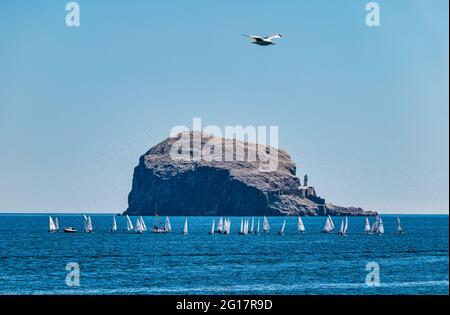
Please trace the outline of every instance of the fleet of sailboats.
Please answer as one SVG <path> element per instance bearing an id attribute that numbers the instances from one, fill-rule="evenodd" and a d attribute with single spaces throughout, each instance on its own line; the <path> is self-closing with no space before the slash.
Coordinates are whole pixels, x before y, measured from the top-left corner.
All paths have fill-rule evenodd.
<path id="1" fill-rule="evenodd" d="M 260 233 L 260 219 L 255 220 L 252 216 L 251 221 L 247 218 L 241 218 L 238 234 L 242 235 L 255 234 Z M 380 235 L 384 234 L 384 226 L 382 218 L 377 215 L 372 225 L 370 225 L 369 217 L 365 217 L 364 224 L 364 234 Z M 213 218 L 209 234 L 231 234 L 231 219 L 220 217 L 216 228 L 215 221 Z M 125 215 L 126 227 L 126 231 L 133 232 L 140 234 L 148 230 L 142 215 L 136 218 L 136 223 L 133 225 L 129 216 Z M 59 221 L 57 217 L 48 216 L 48 232 L 53 233 L 59 231 Z M 153 226 L 153 232 L 158 233 L 167 233 L 172 232 L 172 229 L 169 217 L 166 217 L 164 227 Z M 94 230 L 91 216 L 83 215 L 84 223 L 84 231 L 91 234 Z M 328 215 L 321 233 L 331 233 L 335 227 L 332 218 Z M 343 236 L 347 235 L 349 222 L 348 217 L 342 219 L 339 230 L 337 234 Z M 301 217 L 298 215 L 297 224 L 297 233 L 305 233 L 305 226 Z M 265 215 L 263 218 L 262 231 L 267 234 L 270 230 L 269 220 Z M 113 215 L 112 220 L 111 232 L 116 232 L 118 228 L 116 217 Z M 399 234 L 403 233 L 403 226 L 398 216 L 397 223 L 396 233 Z M 277 233 L 280 235 L 284 235 L 287 220 L 285 219 Z M 186 217 L 182 232 L 183 236 L 188 234 L 188 219 Z M 75 233 L 76 229 L 69 227 L 62 230 L 67 233 Z"/>

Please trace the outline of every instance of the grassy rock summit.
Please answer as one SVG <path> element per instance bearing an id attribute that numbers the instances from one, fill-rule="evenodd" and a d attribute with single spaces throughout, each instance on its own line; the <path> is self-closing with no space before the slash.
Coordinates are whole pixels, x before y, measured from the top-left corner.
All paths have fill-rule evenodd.
<path id="1" fill-rule="evenodd" d="M 303 185 L 296 175 L 296 167 L 286 151 L 267 146 L 240 141 L 221 138 L 189 131 L 167 139 L 153 147 L 139 159 L 139 163 L 134 170 L 132 189 L 128 198 L 128 209 L 123 213 L 130 215 L 213 216 L 245 216 L 306 215 L 310 216 L 337 215 L 375 215 L 375 212 L 366 212 L 362 208 L 337 206 L 327 203 L 316 194 L 314 187 L 308 186 L 306 175 Z M 276 169 L 264 172 L 264 167 L 273 162 L 277 160 Z M 225 160 L 226 154 L 231 152 L 233 160 Z M 174 158 L 173 153 L 183 154 L 183 158 Z M 206 153 L 214 153 L 213 157 L 202 157 Z"/>

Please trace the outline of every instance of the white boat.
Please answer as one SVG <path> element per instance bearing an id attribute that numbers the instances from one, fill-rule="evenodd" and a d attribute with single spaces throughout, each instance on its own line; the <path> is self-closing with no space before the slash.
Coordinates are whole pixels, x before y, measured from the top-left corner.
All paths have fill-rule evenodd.
<path id="1" fill-rule="evenodd" d="M 249 232 L 252 233 L 254 233 L 254 217 L 252 217 L 251 223 L 251 227 Z"/>
<path id="2" fill-rule="evenodd" d="M 143 230 L 143 231 L 147 231 L 147 228 L 144 220 L 142 216 L 140 216 L 139 219 L 141 223 Z"/>
<path id="3" fill-rule="evenodd" d="M 375 234 L 377 232 L 378 226 L 378 217 L 377 215 L 371 227 L 370 233 L 373 234 Z"/>
<path id="4" fill-rule="evenodd" d="M 136 221 L 134 228 L 134 229 L 137 234 L 141 234 L 144 233 L 144 229 L 141 221 L 140 218 L 137 218 Z"/>
<path id="5" fill-rule="evenodd" d="M 66 227 L 68 228 L 64 228 L 63 231 L 65 233 L 76 233 L 77 231 L 75 228 L 71 227 Z"/>
<path id="6" fill-rule="evenodd" d="M 216 232 L 214 231 L 215 225 L 215 221 L 213 218 L 212 226 L 210 231 L 209 234 L 212 235 Z"/>
<path id="7" fill-rule="evenodd" d="M 260 230 L 260 221 L 258 218 L 257 223 L 257 228 L 255 232 L 255 234 L 259 234 Z"/>
<path id="8" fill-rule="evenodd" d="M 384 234 L 384 226 L 382 220 L 382 218 L 380 217 L 378 217 L 378 221 L 377 232 L 375 232 L 379 235 Z"/>
<path id="9" fill-rule="evenodd" d="M 345 220 L 343 218 L 342 220 L 339 232 L 338 231 L 338 235 L 345 236 L 347 231 L 348 225 L 348 219 L 346 215 Z"/>
<path id="10" fill-rule="evenodd" d="M 218 224 L 217 225 L 217 233 L 221 234 L 223 231 L 223 220 L 222 216 L 219 220 Z"/>
<path id="11" fill-rule="evenodd" d="M 92 233 L 93 231 L 93 227 L 92 220 L 90 216 L 84 216 L 85 220 L 85 232 L 88 233 Z"/>
<path id="12" fill-rule="evenodd" d="M 170 233 L 172 230 L 169 217 L 167 216 L 166 218 L 164 227 L 159 227 L 156 225 L 154 226 L 153 231 L 155 233 Z"/>
<path id="13" fill-rule="evenodd" d="M 300 216 L 298 218 L 298 227 L 297 229 L 299 233 L 304 233 L 305 231 L 305 227 L 302 220 Z"/>
<path id="14" fill-rule="evenodd" d="M 127 231 L 132 231 L 133 229 L 133 225 L 129 216 L 127 215 L 126 214 L 127 229 Z"/>
<path id="15" fill-rule="evenodd" d="M 240 235 L 244 235 L 246 234 L 245 231 L 245 222 L 243 218 L 241 218 L 239 233 Z"/>
<path id="16" fill-rule="evenodd" d="M 169 218 L 167 215 L 165 223 L 165 227 L 163 228 L 165 228 L 167 232 L 171 232 L 172 230 Z"/>
<path id="17" fill-rule="evenodd" d="M 58 217 L 55 217 L 55 223 L 54 221 L 55 225 L 56 231 L 59 231 L 60 227 L 59 229 L 59 222 Z"/>
<path id="18" fill-rule="evenodd" d="M 113 220 L 111 230 L 111 232 L 113 232 L 117 231 L 117 224 L 115 216 L 113 216 Z"/>
<path id="19" fill-rule="evenodd" d="M 229 219 L 225 219 L 224 222 L 223 230 L 223 234 L 230 234 L 231 222 Z"/>
<path id="20" fill-rule="evenodd" d="M 403 232 L 403 227 L 400 221 L 400 219 L 401 218 L 397 217 L 397 224 L 398 222 L 397 232 L 398 234 L 402 234 Z"/>
<path id="21" fill-rule="evenodd" d="M 269 232 L 270 228 L 270 226 L 268 220 L 266 216 L 264 216 L 263 221 L 263 232 L 265 233 Z"/>
<path id="22" fill-rule="evenodd" d="M 365 219 L 364 233 L 368 234 L 371 233 L 371 229 L 369 221 L 367 217 Z"/>
<path id="23" fill-rule="evenodd" d="M 247 218 L 244 222 L 244 231 L 243 229 L 244 235 L 247 235 L 249 231 L 249 222 Z"/>
<path id="24" fill-rule="evenodd" d="M 52 233 L 57 231 L 56 226 L 51 216 L 49 216 L 49 225 L 48 232 Z"/>
<path id="25" fill-rule="evenodd" d="M 185 221 L 184 226 L 182 233 L 183 235 L 187 235 L 188 233 L 188 222 L 186 217 Z"/>
<path id="26" fill-rule="evenodd" d="M 280 230 L 278 231 L 278 235 L 284 235 L 284 231 L 286 223 L 286 220 L 284 220 L 283 224 Z"/>
<path id="27" fill-rule="evenodd" d="M 334 228 L 334 224 L 330 216 L 327 216 L 327 218 L 324 226 L 321 232 L 324 233 L 330 233 Z"/>

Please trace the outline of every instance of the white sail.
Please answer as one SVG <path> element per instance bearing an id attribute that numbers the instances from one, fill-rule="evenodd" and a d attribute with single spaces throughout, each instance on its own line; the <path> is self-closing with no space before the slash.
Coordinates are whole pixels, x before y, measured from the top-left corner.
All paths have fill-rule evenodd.
<path id="1" fill-rule="evenodd" d="M 285 224 L 286 226 L 286 220 L 284 220 L 283 224 L 279 232 L 279 234 L 284 234 Z"/>
<path id="2" fill-rule="evenodd" d="M 244 231 L 244 225 L 243 220 L 241 217 L 240 228 L 239 233 L 243 233 Z"/>
<path id="3" fill-rule="evenodd" d="M 384 228 L 383 223 L 381 217 L 379 217 L 378 223 L 377 234 L 384 234 Z"/>
<path id="4" fill-rule="evenodd" d="M 172 231 L 170 221 L 168 215 L 166 218 L 165 225 L 165 229 L 167 232 L 171 232 Z"/>
<path id="5" fill-rule="evenodd" d="M 371 229 L 371 233 L 375 233 L 377 232 L 378 222 L 379 218 L 378 220 L 378 215 L 375 219 L 375 220 L 372 225 Z"/>
<path id="6" fill-rule="evenodd" d="M 398 225 L 397 229 L 397 233 L 401 233 L 403 232 L 403 228 L 401 222 L 400 223 L 400 219 L 401 218 L 397 217 L 397 221 Z"/>
<path id="7" fill-rule="evenodd" d="M 217 227 L 217 232 L 222 233 L 223 229 L 223 219 L 222 216 L 219 220 Z"/>
<path id="8" fill-rule="evenodd" d="M 270 230 L 270 226 L 268 222 L 268 220 L 266 216 L 264 216 L 263 221 L 263 232 L 268 232 Z"/>
<path id="9" fill-rule="evenodd" d="M 365 221 L 364 232 L 367 233 L 369 233 L 371 230 L 370 224 L 368 219 L 366 216 Z"/>
<path id="10" fill-rule="evenodd" d="M 323 228 L 322 232 L 328 233 L 332 231 L 333 227 L 332 228 L 332 223 L 330 217 L 327 217 L 325 224 Z"/>
<path id="11" fill-rule="evenodd" d="M 186 217 L 183 230 L 182 234 L 186 235 L 187 233 L 188 235 L 188 222 Z"/>
<path id="12" fill-rule="evenodd" d="M 53 232 L 56 231 L 56 227 L 54 222 L 51 216 L 49 216 L 49 232 Z"/>
<path id="13" fill-rule="evenodd" d="M 252 217 L 251 224 L 250 233 L 253 233 L 254 231 L 254 217 Z"/>
<path id="14" fill-rule="evenodd" d="M 229 219 L 225 219 L 224 222 L 224 226 L 223 231 L 225 234 L 229 234 L 230 233 L 231 225 L 231 221 Z"/>
<path id="15" fill-rule="evenodd" d="M 339 234 L 342 235 L 344 234 L 344 219 L 342 219 L 340 227 Z"/>
<path id="16" fill-rule="evenodd" d="M 214 234 L 215 230 L 214 232 L 215 222 L 215 220 L 213 219 L 212 225 L 211 229 L 210 234 Z"/>
<path id="17" fill-rule="evenodd" d="M 140 219 L 141 218 L 137 218 L 135 225 L 135 231 L 136 233 L 140 233 L 144 232 L 144 227 L 143 229 L 142 223 Z"/>
<path id="18" fill-rule="evenodd" d="M 113 216 L 113 221 L 111 229 L 112 233 L 113 232 L 117 230 L 117 224 L 115 216 Z"/>
<path id="19" fill-rule="evenodd" d="M 147 228 L 144 220 L 142 216 L 139 217 L 139 218 L 143 231 L 147 231 Z"/>
<path id="20" fill-rule="evenodd" d="M 55 230 L 58 231 L 59 231 L 59 222 L 58 217 L 55 217 L 55 223 L 54 221 L 55 225 Z"/>
<path id="21" fill-rule="evenodd" d="M 328 215 L 329 220 L 330 222 L 331 228 L 332 230 L 336 227 L 335 226 L 331 217 Z"/>
<path id="22" fill-rule="evenodd" d="M 345 223 L 343 231 L 344 236 L 347 232 L 348 226 L 348 218 L 346 215 L 345 219 Z"/>
<path id="23" fill-rule="evenodd" d="M 88 232 L 88 233 L 93 232 L 93 226 L 92 221 L 90 216 L 87 217 L 86 227 L 85 231 Z"/>
<path id="24" fill-rule="evenodd" d="M 133 230 L 133 225 L 131 221 L 131 220 L 127 214 L 126 216 L 127 226 L 127 230 L 129 231 Z"/>
<path id="25" fill-rule="evenodd" d="M 244 223 L 244 234 L 248 234 L 249 228 L 249 223 L 247 219 L 246 219 Z"/>
<path id="26" fill-rule="evenodd" d="M 298 232 L 303 233 L 305 231 L 305 227 L 302 220 L 300 216 L 298 216 Z"/>
<path id="27" fill-rule="evenodd" d="M 258 218 L 257 224 L 257 228 L 256 233 L 259 233 L 260 231 L 260 221 Z"/>

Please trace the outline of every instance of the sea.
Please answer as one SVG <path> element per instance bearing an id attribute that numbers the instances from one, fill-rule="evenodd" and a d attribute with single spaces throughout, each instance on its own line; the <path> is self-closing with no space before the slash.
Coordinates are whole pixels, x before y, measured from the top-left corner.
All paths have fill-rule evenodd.
<path id="1" fill-rule="evenodd" d="M 188 235 L 181 235 L 185 217 L 170 217 L 173 233 L 155 234 L 150 232 L 139 234 L 125 232 L 125 217 L 116 217 L 119 231 L 111 233 L 112 215 L 91 215 L 95 233 L 83 233 L 83 217 L 79 214 L 57 214 L 61 228 L 71 226 L 78 229 L 77 233 L 48 233 L 48 214 L 0 214 L 0 294 L 27 295 L 80 295 L 103 295 L 107 294 L 144 295 L 254 294 L 313 295 L 414 295 L 449 294 L 449 224 L 448 215 L 401 215 L 400 219 L 404 228 L 404 234 L 396 234 L 397 216 L 389 215 L 382 216 L 385 230 L 384 235 L 367 235 L 363 233 L 364 217 L 349 217 L 348 236 L 320 233 L 325 221 L 325 217 L 302 217 L 307 231 L 302 234 L 297 233 L 297 217 L 269 217 L 270 231 L 266 234 L 238 235 L 241 217 L 231 217 L 231 235 L 209 235 L 213 218 L 217 224 L 219 218 L 207 217 L 188 217 Z M 154 225 L 163 225 L 165 217 L 143 217 L 149 229 Z M 284 236 L 276 234 L 285 219 L 286 225 Z M 337 231 L 343 217 L 332 217 Z"/>

